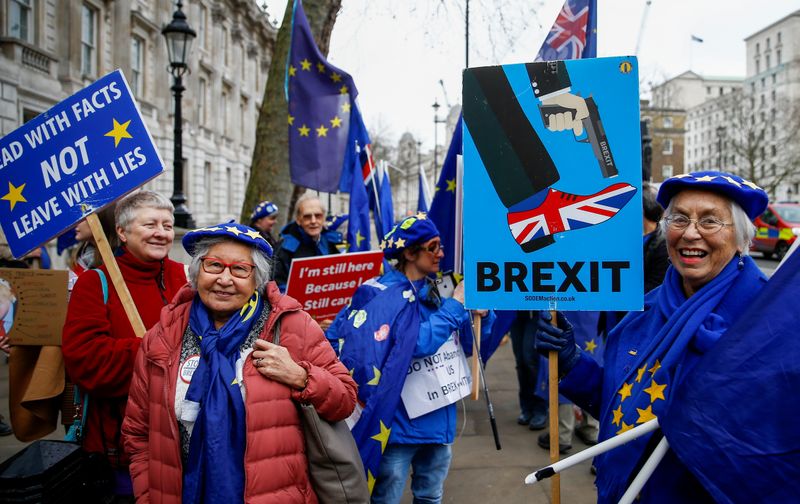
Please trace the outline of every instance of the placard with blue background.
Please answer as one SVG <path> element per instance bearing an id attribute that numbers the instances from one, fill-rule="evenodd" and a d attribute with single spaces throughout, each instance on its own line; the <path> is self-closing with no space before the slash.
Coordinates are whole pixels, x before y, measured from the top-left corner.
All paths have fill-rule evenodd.
<path id="1" fill-rule="evenodd" d="M 73 226 L 88 214 L 95 212 L 163 172 L 164 166 L 121 71 L 117 70 L 103 77 L 22 126 L 0 140 L 0 222 L 14 256 L 19 257 Z"/>
<path id="2" fill-rule="evenodd" d="M 640 115 L 637 64 L 635 57 L 605 58 L 470 68 L 464 71 L 464 267 L 467 308 L 588 310 L 641 310 L 643 303 Z"/>

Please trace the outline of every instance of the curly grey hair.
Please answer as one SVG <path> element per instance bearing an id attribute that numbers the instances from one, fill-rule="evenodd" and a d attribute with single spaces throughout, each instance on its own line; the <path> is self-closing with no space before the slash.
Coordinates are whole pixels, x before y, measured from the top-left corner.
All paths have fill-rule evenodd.
<path id="1" fill-rule="evenodd" d="M 153 191 L 143 190 L 133 193 L 118 201 L 114 212 L 116 225 L 127 231 L 129 226 L 135 218 L 138 210 L 142 208 L 153 208 L 159 210 L 166 210 L 174 214 L 174 206 L 166 197 Z"/>
<path id="2" fill-rule="evenodd" d="M 738 251 L 744 256 L 749 254 L 751 242 L 755 235 L 756 231 L 755 227 L 748 217 L 746 213 L 737 202 L 730 200 L 734 234 Z M 672 216 L 672 212 L 674 197 L 669 203 L 664 213 L 664 217 Z M 663 232 L 667 231 L 666 219 L 662 219 L 660 223 Z"/>
<path id="3" fill-rule="evenodd" d="M 207 255 L 211 247 L 217 244 L 226 242 L 245 243 L 240 241 L 225 237 L 210 237 L 200 239 L 196 242 L 191 260 L 188 269 L 188 275 L 189 281 L 193 289 L 197 290 L 197 281 L 201 265 L 201 258 Z M 257 248 L 251 246 L 251 255 L 253 264 L 256 266 L 254 271 L 256 287 L 259 293 L 263 295 L 266 286 L 270 279 L 271 273 L 271 260 L 264 252 Z"/>

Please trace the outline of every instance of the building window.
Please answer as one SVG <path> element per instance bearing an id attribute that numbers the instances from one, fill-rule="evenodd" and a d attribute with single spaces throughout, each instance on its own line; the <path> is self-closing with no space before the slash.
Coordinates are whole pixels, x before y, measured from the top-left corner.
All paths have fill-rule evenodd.
<path id="1" fill-rule="evenodd" d="M 777 75 L 776 74 L 772 74 L 771 79 L 772 77 L 772 83 L 773 85 L 776 84 L 777 79 Z"/>
<path id="2" fill-rule="evenodd" d="M 756 74 L 760 73 L 760 62 L 758 58 L 757 57 L 755 61 L 756 69 Z"/>
<path id="3" fill-rule="evenodd" d="M 769 36 L 766 40 L 766 50 L 769 50 L 771 47 L 770 39 Z"/>
<path id="4" fill-rule="evenodd" d="M 767 70 L 771 68 L 771 64 L 770 55 L 768 54 L 766 54 L 765 59 L 766 57 L 765 66 L 765 70 Z"/>
<path id="5" fill-rule="evenodd" d="M 772 145 L 771 148 L 771 156 L 774 157 L 777 155 L 777 149 L 775 145 Z"/>
<path id="6" fill-rule="evenodd" d="M 198 98 L 197 102 L 198 106 L 198 122 L 200 125 L 204 125 L 207 119 L 206 115 L 207 105 L 206 107 L 207 85 L 207 81 L 203 78 L 198 79 Z"/>
<path id="7" fill-rule="evenodd" d="M 9 0 L 8 25 L 8 36 L 14 38 L 30 43 L 34 43 L 34 23 L 33 0 Z"/>
<path id="8" fill-rule="evenodd" d="M 777 44 L 781 44 L 781 32 L 777 32 L 776 39 L 777 39 L 776 42 Z"/>
<path id="9" fill-rule="evenodd" d="M 247 132 L 247 111 L 248 103 L 246 99 L 242 98 L 240 102 L 240 137 L 241 143 L 247 145 L 247 141 L 249 138 Z"/>
<path id="10" fill-rule="evenodd" d="M 755 49 L 756 54 L 759 54 L 760 50 L 760 43 L 756 43 L 756 51 Z"/>
<path id="11" fill-rule="evenodd" d="M 672 128 L 673 126 L 673 120 L 671 116 L 665 116 L 663 119 L 663 127 L 666 128 Z"/>
<path id="12" fill-rule="evenodd" d="M 228 32 L 227 28 L 223 28 L 222 33 L 222 43 L 223 61 L 223 65 L 227 67 L 229 63 L 229 49 Z"/>
<path id="13" fill-rule="evenodd" d="M 778 49 L 776 51 L 776 64 L 779 65 L 782 63 L 782 56 L 781 51 L 782 50 Z"/>
<path id="14" fill-rule="evenodd" d="M 707 95 L 711 95 L 711 88 L 712 87 L 708 86 L 706 88 Z"/>
<path id="15" fill-rule="evenodd" d="M 133 94 L 138 97 L 143 96 L 144 92 L 144 40 L 136 36 L 132 36 L 131 41 L 131 82 Z"/>
<path id="16" fill-rule="evenodd" d="M 81 28 L 81 71 L 83 75 L 92 77 L 96 75 L 97 71 L 97 11 L 85 4 L 82 5 Z"/>
<path id="17" fill-rule="evenodd" d="M 226 195 L 234 195 L 233 186 L 232 169 L 229 166 L 226 170 Z M 226 204 L 223 212 L 229 212 L 234 205 L 233 198 L 229 197 L 225 199 Z"/>
<path id="18" fill-rule="evenodd" d="M 208 32 L 209 34 L 208 25 L 208 10 L 206 6 L 202 5 L 200 6 L 199 15 L 200 18 L 199 23 L 199 37 L 200 45 L 202 49 L 207 49 L 208 45 Z"/>
<path id="19" fill-rule="evenodd" d="M 207 161 L 204 164 L 205 191 L 204 194 L 205 208 L 210 210 L 212 203 L 212 192 L 211 188 L 215 186 L 212 179 L 213 177 L 212 164 Z"/>
<path id="20" fill-rule="evenodd" d="M 673 173 L 673 166 L 671 165 L 663 165 L 661 171 L 662 178 L 665 179 L 672 177 Z"/>
<path id="21" fill-rule="evenodd" d="M 672 139 L 665 139 L 663 145 L 662 154 L 669 155 L 673 153 L 673 144 Z"/>
<path id="22" fill-rule="evenodd" d="M 228 98 L 229 94 L 227 90 L 223 90 L 221 95 L 220 104 L 220 113 L 219 117 L 221 122 L 221 132 L 223 136 L 227 136 L 228 132 Z"/>

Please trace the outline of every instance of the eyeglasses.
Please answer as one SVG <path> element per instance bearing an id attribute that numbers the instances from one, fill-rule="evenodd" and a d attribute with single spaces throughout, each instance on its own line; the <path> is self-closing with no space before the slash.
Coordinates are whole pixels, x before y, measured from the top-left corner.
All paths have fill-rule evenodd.
<path id="1" fill-rule="evenodd" d="M 305 222 L 310 222 L 313 220 L 322 221 L 324 217 L 324 213 L 311 213 L 307 214 L 302 214 L 301 216 L 301 220 Z"/>
<path id="2" fill-rule="evenodd" d="M 426 247 L 423 247 L 423 249 L 432 254 L 435 255 L 442 249 L 442 245 L 441 242 L 436 242 Z"/>
<path id="3" fill-rule="evenodd" d="M 255 269 L 255 265 L 250 263 L 240 262 L 226 263 L 215 257 L 206 256 L 201 258 L 201 264 L 204 271 L 210 274 L 221 274 L 227 267 L 229 270 L 231 275 L 237 278 L 245 279 L 250 277 Z"/>
<path id="4" fill-rule="evenodd" d="M 687 229 L 690 224 L 694 223 L 698 232 L 707 235 L 718 233 L 724 226 L 732 226 L 732 223 L 725 223 L 714 217 L 707 216 L 699 219 L 691 219 L 684 215 L 680 214 L 674 214 L 664 218 L 668 227 L 677 231 L 683 231 Z"/>

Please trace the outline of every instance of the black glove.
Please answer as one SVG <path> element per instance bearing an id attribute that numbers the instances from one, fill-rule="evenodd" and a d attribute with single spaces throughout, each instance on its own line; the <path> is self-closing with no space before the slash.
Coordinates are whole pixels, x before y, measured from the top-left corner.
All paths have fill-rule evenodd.
<path id="1" fill-rule="evenodd" d="M 544 356 L 548 356 L 549 352 L 554 351 L 558 352 L 559 368 L 559 373 L 562 377 L 572 370 L 578 362 L 581 354 L 580 349 L 576 344 L 573 327 L 564 315 L 560 312 L 556 312 L 558 327 L 551 325 L 552 318 L 550 312 L 542 310 L 537 321 L 537 330 L 535 336 L 535 346 L 537 351 Z"/>

